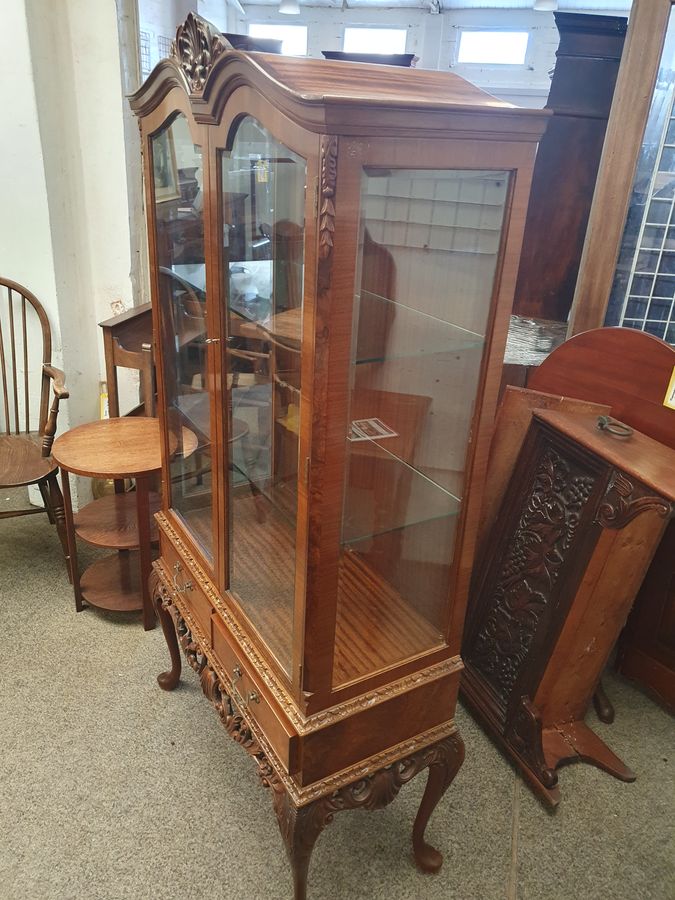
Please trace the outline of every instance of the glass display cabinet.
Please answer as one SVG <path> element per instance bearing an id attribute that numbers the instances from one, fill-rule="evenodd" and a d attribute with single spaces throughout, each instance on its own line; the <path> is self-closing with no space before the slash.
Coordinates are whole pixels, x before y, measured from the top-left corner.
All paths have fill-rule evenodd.
<path id="1" fill-rule="evenodd" d="M 462 664 L 459 651 L 485 467 L 535 151 L 548 114 L 513 108 L 448 73 L 234 51 L 212 26 L 192 14 L 178 30 L 172 57 L 159 64 L 130 102 L 141 121 L 147 185 L 159 410 L 163 436 L 163 510 L 158 514 L 161 554 L 153 570 L 153 594 L 171 653 L 172 668 L 158 679 L 169 690 L 179 682 L 181 646 L 229 733 L 255 758 L 274 805 L 291 860 L 297 899 L 305 896 L 309 856 L 317 836 L 338 809 L 383 807 L 417 772 L 429 768 L 429 780 L 412 833 L 416 861 L 423 870 L 437 870 L 443 857 L 424 841 L 425 823 L 461 764 L 464 749 L 453 719 Z"/>

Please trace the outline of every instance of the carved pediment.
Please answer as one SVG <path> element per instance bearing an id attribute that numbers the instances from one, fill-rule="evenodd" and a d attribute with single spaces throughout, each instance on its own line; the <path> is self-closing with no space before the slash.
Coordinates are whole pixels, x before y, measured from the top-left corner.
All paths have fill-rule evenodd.
<path id="1" fill-rule="evenodd" d="M 191 89 L 195 93 L 201 92 L 210 71 L 216 59 L 226 50 L 232 48 L 226 38 L 208 21 L 190 12 L 183 24 L 178 27 L 175 40 L 172 45 L 171 54 L 178 62 L 185 74 Z"/>

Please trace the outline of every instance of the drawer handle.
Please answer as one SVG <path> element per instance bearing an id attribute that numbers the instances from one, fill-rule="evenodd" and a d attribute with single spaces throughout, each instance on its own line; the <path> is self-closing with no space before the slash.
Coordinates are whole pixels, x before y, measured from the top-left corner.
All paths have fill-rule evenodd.
<path id="1" fill-rule="evenodd" d="M 193 583 L 189 580 L 181 585 L 178 581 L 178 574 L 183 571 L 181 564 L 177 561 L 173 567 L 174 572 L 173 579 L 173 583 L 174 589 L 177 594 L 183 594 L 193 590 Z"/>
<path id="2" fill-rule="evenodd" d="M 232 694 L 232 698 L 241 710 L 246 710 L 252 702 L 259 704 L 261 701 L 260 695 L 255 691 L 250 691 L 245 699 L 235 685 L 242 677 L 242 671 L 239 665 L 233 667 L 231 687 Z"/>

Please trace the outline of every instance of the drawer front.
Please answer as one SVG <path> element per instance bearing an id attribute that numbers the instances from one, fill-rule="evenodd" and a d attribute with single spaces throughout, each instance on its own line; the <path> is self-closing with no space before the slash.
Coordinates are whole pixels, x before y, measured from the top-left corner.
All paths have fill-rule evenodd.
<path id="1" fill-rule="evenodd" d="M 180 601 L 188 608 L 196 620 L 208 642 L 209 647 L 212 647 L 211 617 L 214 608 L 203 592 L 197 585 L 196 580 L 183 560 L 164 534 L 161 534 L 160 543 L 161 557 L 171 580 L 177 587 Z"/>
<path id="2" fill-rule="evenodd" d="M 273 701 L 268 701 L 250 666 L 244 662 L 219 614 L 215 613 L 212 618 L 213 648 L 220 663 L 228 677 L 227 689 L 237 704 L 243 708 L 244 715 L 251 718 L 257 724 L 290 775 L 296 772 L 299 766 L 298 736 Z"/>

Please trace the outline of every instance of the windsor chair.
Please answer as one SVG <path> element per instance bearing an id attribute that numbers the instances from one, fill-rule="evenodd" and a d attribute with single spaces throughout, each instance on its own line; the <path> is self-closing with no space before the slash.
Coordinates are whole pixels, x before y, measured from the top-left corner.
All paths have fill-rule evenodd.
<path id="1" fill-rule="evenodd" d="M 70 574 L 63 499 L 57 478 L 58 467 L 50 455 L 56 429 L 60 401 L 68 397 L 63 372 L 51 365 L 51 330 L 45 310 L 35 296 L 23 286 L 11 280 L 0 278 L 0 489 L 37 485 L 44 503 L 44 508 L 0 510 L 0 519 L 46 512 L 51 523 L 56 526 Z M 50 385 L 53 385 L 53 401 L 49 407 Z"/>

